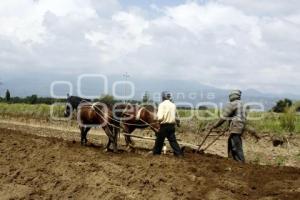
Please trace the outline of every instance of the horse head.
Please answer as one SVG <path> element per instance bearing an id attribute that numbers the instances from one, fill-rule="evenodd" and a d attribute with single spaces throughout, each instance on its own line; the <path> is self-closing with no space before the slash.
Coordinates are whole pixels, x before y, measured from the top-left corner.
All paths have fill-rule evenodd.
<path id="1" fill-rule="evenodd" d="M 160 128 L 160 124 L 157 118 L 156 113 L 156 107 L 151 105 L 146 105 L 141 108 L 139 116 L 140 120 L 150 127 L 153 131 L 158 132 Z"/>
<path id="2" fill-rule="evenodd" d="M 89 99 L 85 99 L 80 97 L 74 96 L 68 96 L 66 100 L 66 104 L 64 114 L 65 117 L 70 117 L 71 114 L 72 116 L 73 111 L 78 109 L 79 104 L 82 103 L 87 102 L 91 102 L 91 100 Z"/>

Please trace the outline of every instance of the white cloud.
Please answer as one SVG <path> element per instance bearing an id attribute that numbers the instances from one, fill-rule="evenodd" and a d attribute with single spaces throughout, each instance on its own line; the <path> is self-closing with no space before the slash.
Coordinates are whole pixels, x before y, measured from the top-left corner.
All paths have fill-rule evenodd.
<path id="1" fill-rule="evenodd" d="M 0 21 L 1 25 L 0 29 L 1 35 L 9 36 L 14 37 L 19 40 L 23 42 L 45 42 L 43 37 L 46 33 L 46 27 L 43 26 L 44 15 L 49 12 L 61 17 L 69 15 L 73 15 L 73 17 L 83 18 L 87 19 L 87 18 L 95 16 L 95 10 L 91 7 L 89 2 L 82 0 L 72 1 L 74 0 L 43 0 L 37 1 L 29 0 L 25 1 L 13 0 L 8 0 L 0 2 Z"/>
<path id="2" fill-rule="evenodd" d="M 149 11 L 144 8 L 122 6 L 122 1 L 88 0 L 41 0 L 37 2 L 31 1 L 5 0 L 0 2 L 0 69 L 6 71 L 27 69 L 31 72 L 57 70 L 61 73 L 99 72 L 109 74 L 127 71 L 135 77 L 190 80 L 194 80 L 218 87 L 227 87 L 253 88 L 261 90 L 272 90 L 269 92 L 280 92 L 284 91 L 293 92 L 300 89 L 300 82 L 296 79 L 300 76 L 299 63 L 300 41 L 300 18 L 299 11 L 300 4 L 296 1 L 252 1 L 223 0 L 200 3 L 196 1 L 188 1 L 180 5 L 165 7 L 152 6 Z M 294 2 L 292 7 L 289 2 Z"/>
<path id="3" fill-rule="evenodd" d="M 275 16 L 280 17 L 284 16 L 289 15 L 292 13 L 299 13 L 300 9 L 300 2 L 297 0 L 244 0 L 215 0 L 219 3 L 224 5 L 231 6 L 243 11 L 244 13 L 248 15 L 265 16 Z"/>
<path id="4" fill-rule="evenodd" d="M 109 21 L 109 25 L 105 27 L 104 26 L 100 26 L 98 31 L 93 30 L 85 35 L 86 38 L 91 41 L 93 45 L 98 46 L 101 52 L 100 56 L 102 57 L 103 61 L 111 61 L 117 59 L 121 56 L 137 50 L 140 46 L 145 45 L 149 45 L 151 42 L 151 36 L 147 35 L 144 31 L 149 27 L 149 22 L 137 15 L 133 13 L 119 12 L 113 15 L 111 20 Z"/>

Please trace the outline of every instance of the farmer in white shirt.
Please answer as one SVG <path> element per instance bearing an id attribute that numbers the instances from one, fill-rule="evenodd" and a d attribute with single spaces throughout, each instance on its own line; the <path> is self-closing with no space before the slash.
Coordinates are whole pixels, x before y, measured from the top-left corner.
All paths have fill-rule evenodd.
<path id="1" fill-rule="evenodd" d="M 157 115 L 158 119 L 160 123 L 160 129 L 156 136 L 155 147 L 154 145 L 153 154 L 156 155 L 160 155 L 164 144 L 165 138 L 167 138 L 173 150 L 175 156 L 183 156 L 183 154 L 177 142 L 175 134 L 175 124 L 179 124 L 179 120 L 176 119 L 176 106 L 175 104 L 171 102 L 171 94 L 167 92 L 163 92 L 162 94 L 162 98 L 163 102 L 159 104 Z"/>

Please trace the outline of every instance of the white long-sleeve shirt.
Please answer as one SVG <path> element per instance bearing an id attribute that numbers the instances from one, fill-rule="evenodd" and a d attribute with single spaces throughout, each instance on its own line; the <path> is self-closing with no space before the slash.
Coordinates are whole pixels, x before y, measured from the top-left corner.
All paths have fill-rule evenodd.
<path id="1" fill-rule="evenodd" d="M 157 115 L 158 119 L 161 123 L 162 124 L 167 124 L 165 123 L 174 124 L 176 123 L 176 105 L 169 100 L 164 100 L 163 102 L 159 104 Z"/>

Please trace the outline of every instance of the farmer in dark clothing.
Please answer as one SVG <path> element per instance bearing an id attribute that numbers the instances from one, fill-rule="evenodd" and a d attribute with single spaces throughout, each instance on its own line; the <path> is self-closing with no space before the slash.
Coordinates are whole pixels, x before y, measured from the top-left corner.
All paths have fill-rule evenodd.
<path id="1" fill-rule="evenodd" d="M 244 156 L 241 136 L 243 133 L 245 129 L 246 115 L 244 108 L 244 106 L 241 100 L 241 91 L 237 90 L 235 90 L 230 93 L 229 98 L 230 102 L 225 108 L 222 117 L 210 128 L 211 130 L 220 126 L 226 121 L 230 121 L 230 135 L 228 141 L 228 157 L 240 162 L 245 162 L 245 160 Z"/>
<path id="2" fill-rule="evenodd" d="M 179 121 L 176 118 L 176 106 L 175 104 L 171 102 L 171 94 L 167 92 L 163 92 L 162 94 L 162 98 L 163 102 L 159 104 L 157 115 L 158 119 L 160 123 L 160 129 L 156 136 L 155 147 L 154 145 L 153 154 L 156 155 L 162 154 L 161 153 L 164 143 L 165 138 L 167 138 L 173 150 L 175 156 L 182 156 L 183 154 L 177 142 L 175 134 L 175 124 L 179 125 Z"/>

